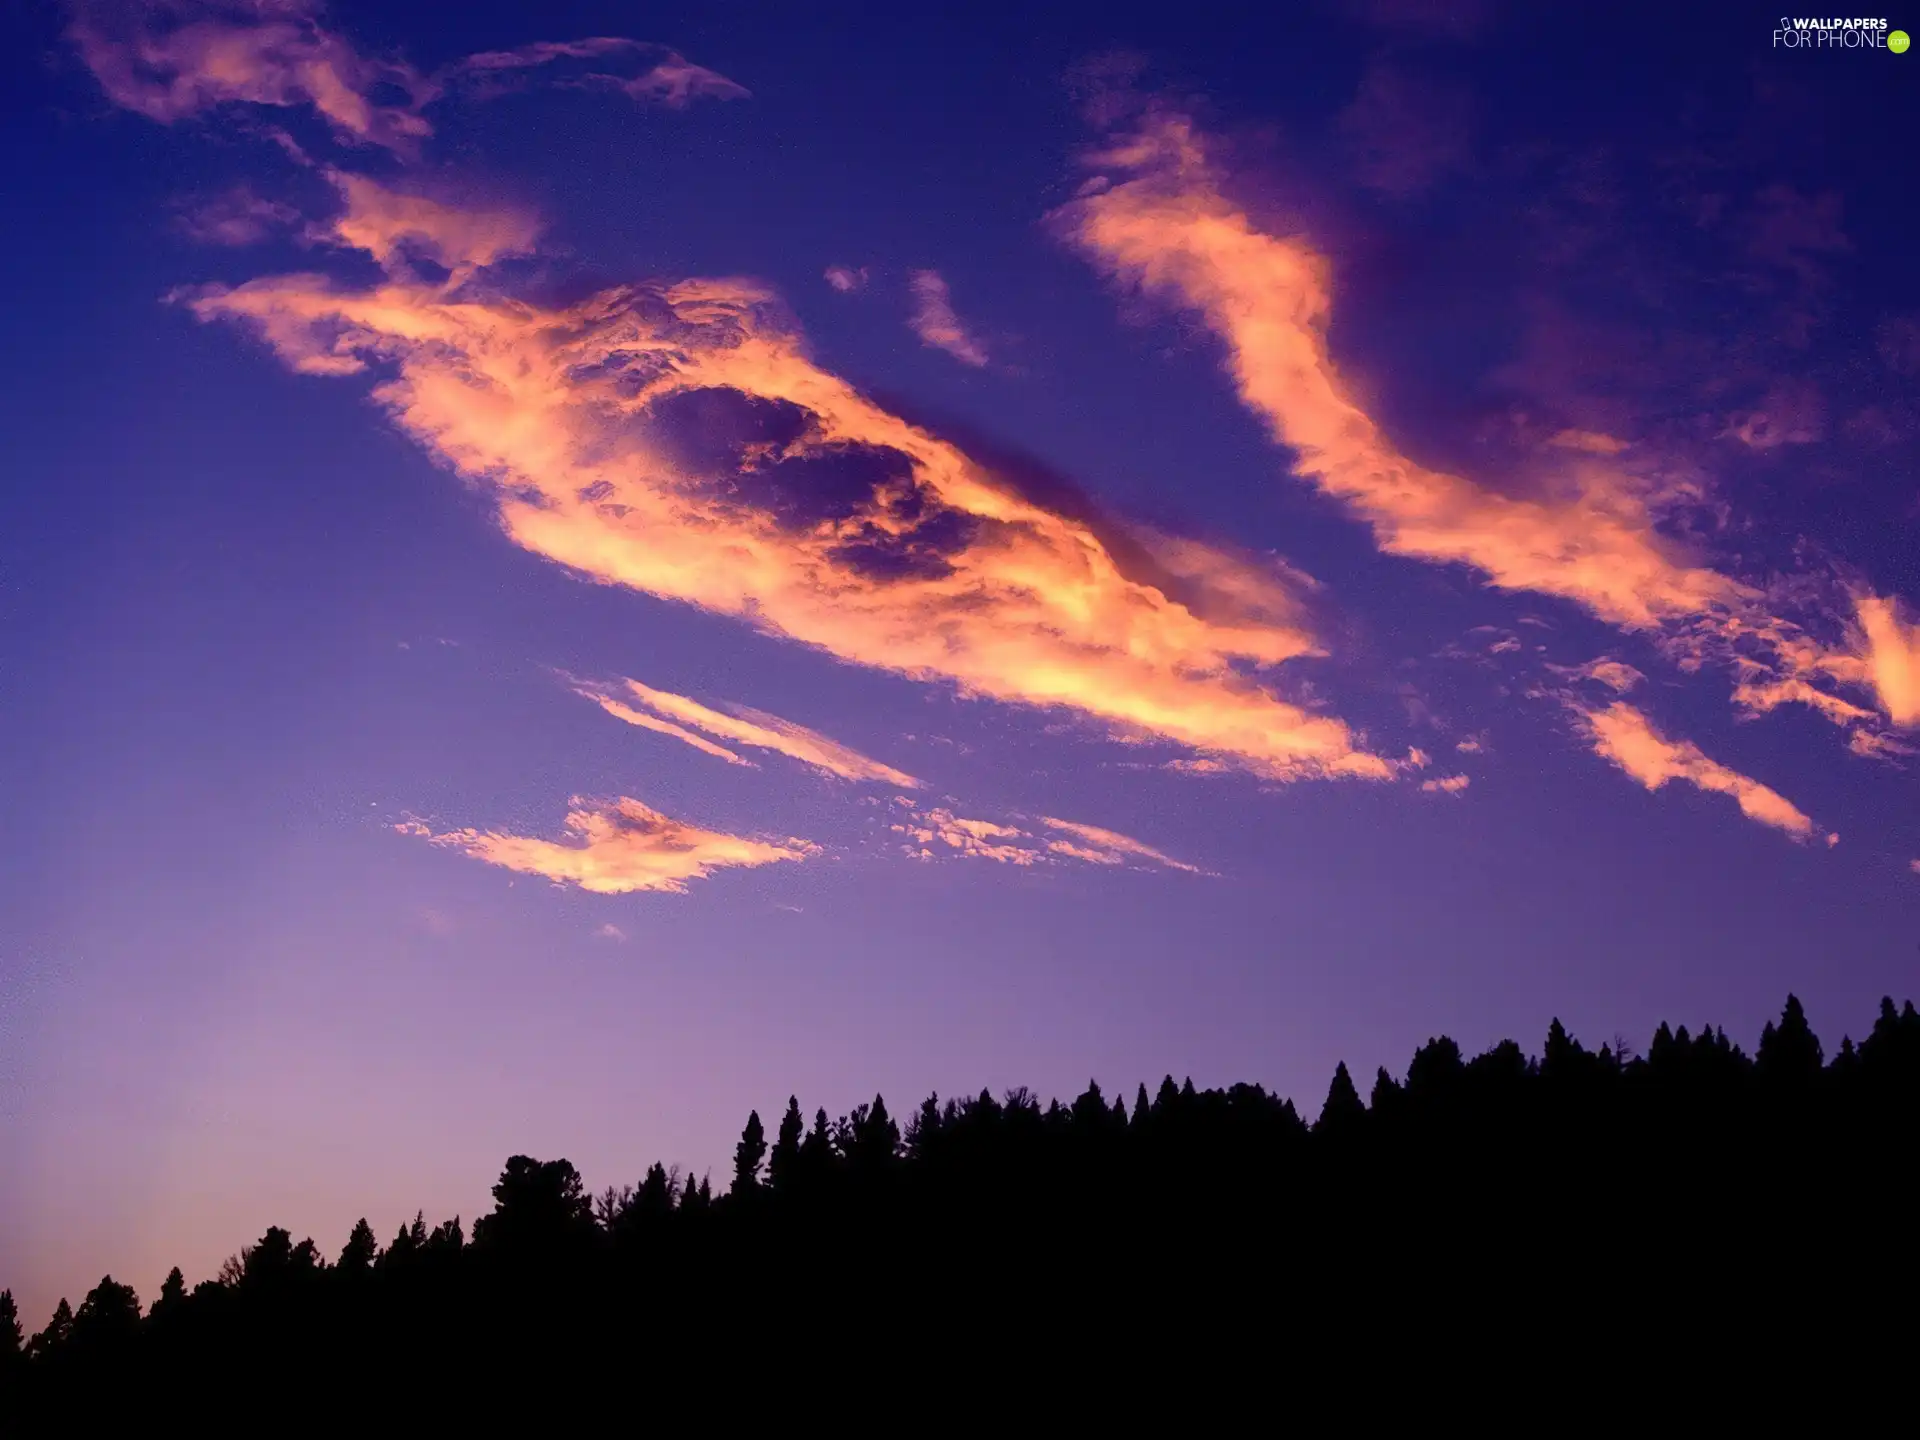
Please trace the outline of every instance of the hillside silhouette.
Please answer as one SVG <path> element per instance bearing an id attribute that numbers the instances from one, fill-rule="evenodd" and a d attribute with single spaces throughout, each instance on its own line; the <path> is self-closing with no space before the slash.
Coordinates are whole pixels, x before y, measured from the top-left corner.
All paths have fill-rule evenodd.
<path id="1" fill-rule="evenodd" d="M 1199 1091 L 1189 1082 L 1043 1104 L 1025 1090 L 926 1101 L 899 1117 L 878 1097 L 837 1120 L 797 1102 L 745 1122 L 728 1176 L 697 1180 L 656 1162 L 634 1184 L 593 1191 L 567 1160 L 508 1159 L 483 1217 L 411 1222 L 383 1244 L 363 1219 L 336 1251 L 273 1227 L 193 1286 L 175 1268 L 150 1305 L 110 1275 L 26 1339 L 10 1292 L 0 1296 L 0 1407 L 52 1405 L 81 1416 L 111 1398 L 206 1398 L 265 1383 L 298 1415 L 295 1395 L 449 1389 L 510 1397 L 546 1385 L 697 1376 L 719 1412 L 774 1367 L 791 1364 L 817 1406 L 859 1405 L 865 1367 L 925 1364 L 927 1387 L 964 1386 L 1037 1365 L 1058 1384 L 1112 1388 L 1210 1372 L 1224 1384 L 1248 1354 L 1401 1377 L 1441 1356 L 1588 1358 L 1600 1339 L 1697 1368 L 1723 1353 L 1864 1356 L 1916 1337 L 1914 1180 L 1920 1177 L 1920 1013 L 1884 1000 L 1867 1038 L 1827 1054 L 1792 997 L 1749 1056 L 1721 1030 L 1659 1027 L 1644 1055 L 1584 1047 L 1555 1021 L 1537 1058 L 1509 1040 L 1471 1059 L 1446 1037 L 1422 1045 L 1398 1080 L 1382 1069 L 1363 1090 L 1342 1064 L 1311 1114 L 1253 1084 Z"/>

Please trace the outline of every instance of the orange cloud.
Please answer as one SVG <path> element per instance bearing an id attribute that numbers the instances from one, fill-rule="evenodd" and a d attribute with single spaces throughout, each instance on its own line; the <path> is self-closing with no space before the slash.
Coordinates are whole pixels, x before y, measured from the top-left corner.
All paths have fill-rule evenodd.
<path id="1" fill-rule="evenodd" d="M 602 687 L 576 685 L 576 692 L 627 722 L 664 733 L 731 763 L 748 764 L 741 756 L 686 730 L 683 725 L 746 746 L 775 751 L 832 776 L 855 781 L 880 781 L 913 790 L 921 783 L 915 778 L 796 723 L 747 707 L 730 707 L 728 712 L 718 711 L 683 696 L 654 689 L 632 679 L 622 679 L 618 686 L 649 715 L 624 703 Z"/>
<path id="2" fill-rule="evenodd" d="M 1691 489 L 1639 472 L 1626 463 L 1627 446 L 1609 436 L 1562 430 L 1544 448 L 1556 467 L 1533 498 L 1508 494 L 1421 464 L 1396 449 L 1331 360 L 1327 337 L 1332 311 L 1329 264 L 1304 238 L 1264 232 L 1226 193 L 1203 138 L 1188 117 L 1151 107 L 1137 126 L 1091 158 L 1098 173 L 1051 220 L 1066 240 L 1121 285 L 1197 314 L 1226 346 L 1226 365 L 1242 401 L 1294 455 L 1296 472 L 1368 525 L 1383 552 L 1473 568 L 1497 588 L 1559 596 L 1624 629 L 1653 633 L 1688 666 L 1708 657 L 1732 662 L 1742 675 L 1737 701 L 1750 710 L 1795 700 L 1846 726 L 1867 721 L 1870 713 L 1830 694 L 1821 683 L 1873 684 L 1888 715 L 1920 715 L 1920 700 L 1894 629 L 1883 617 L 1864 666 L 1815 643 L 1799 627 L 1768 612 L 1765 591 L 1705 566 L 1658 527 L 1667 511 L 1699 499 Z"/>
<path id="3" fill-rule="evenodd" d="M 472 209 L 398 191 L 358 175 L 329 168 L 324 172 L 343 200 L 344 209 L 322 233 L 322 237 L 346 248 L 362 250 L 390 271 L 405 249 L 413 251 L 454 272 L 450 285 L 506 256 L 530 253 L 539 234 L 539 222 L 532 216 L 510 211 Z"/>
<path id="4" fill-rule="evenodd" d="M 1864 644 L 1859 658 L 1866 676 L 1884 711 L 1895 724 L 1905 727 L 1920 725 L 1920 625 L 1906 621 L 1896 600 L 1868 595 L 1856 596 L 1856 613 Z"/>
<path id="5" fill-rule="evenodd" d="M 1422 781 L 1421 790 L 1430 793 L 1442 793 L 1457 796 L 1463 793 L 1470 785 L 1470 777 L 1462 774 Z"/>
<path id="6" fill-rule="evenodd" d="M 753 867 L 816 855 L 819 848 L 795 837 L 774 843 L 709 831 L 668 817 L 627 796 L 602 804 L 575 797 L 564 825 L 571 842 L 559 842 L 467 828 L 438 834 L 418 822 L 405 822 L 395 829 L 517 873 L 536 875 L 599 894 L 623 894 L 642 891 L 685 892 L 689 880 L 700 879 L 721 868 Z"/>
<path id="7" fill-rule="evenodd" d="M 987 364 L 988 356 L 984 346 L 970 334 L 953 309 L 948 284 L 935 270 L 921 270 L 913 273 L 910 284 L 916 303 L 909 325 L 926 346 L 939 349 L 970 366 L 981 367 Z"/>
<path id="8" fill-rule="evenodd" d="M 1641 711 L 1623 701 L 1615 701 L 1602 711 L 1573 706 L 1579 722 L 1596 752 L 1650 791 L 1657 790 L 1671 780 L 1682 780 L 1704 790 L 1730 795 L 1749 818 L 1804 840 L 1816 832 L 1811 819 L 1774 790 L 1713 760 L 1691 742 L 1667 740 Z"/>
<path id="9" fill-rule="evenodd" d="M 1317 651 L 1286 593 L 1289 578 L 1190 541 L 1136 536 L 1155 571 L 1121 559 L 1089 524 L 1028 499 L 953 444 L 888 412 L 812 361 L 769 291 L 746 280 L 708 280 L 608 289 L 564 308 L 440 289 L 399 274 L 367 290 L 342 290 L 318 275 L 291 275 L 202 290 L 187 299 L 198 317 L 246 322 L 299 372 L 341 376 L 377 363 L 390 375 L 374 391 L 401 427 L 452 469 L 491 488 L 505 532 L 521 546 L 589 577 L 725 613 L 851 661 L 1002 701 L 1075 710 L 1124 737 L 1164 739 L 1275 778 L 1391 775 L 1341 722 L 1279 699 L 1252 674 Z"/>

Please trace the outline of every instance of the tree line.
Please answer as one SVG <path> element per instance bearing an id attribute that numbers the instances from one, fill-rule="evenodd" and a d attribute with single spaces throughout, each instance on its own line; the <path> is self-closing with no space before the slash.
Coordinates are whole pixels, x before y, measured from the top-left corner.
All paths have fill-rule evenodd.
<path id="1" fill-rule="evenodd" d="M 949 1332 L 967 1316 L 1055 1338 L 1217 1311 L 1301 1343 L 1328 1338 L 1331 1317 L 1400 1314 L 1439 1327 L 1437 1298 L 1551 1295 L 1551 1324 L 1595 1324 L 1600 1314 L 1635 1314 L 1643 1328 L 1708 1308 L 1773 1315 L 1793 1294 L 1841 1323 L 1840 1296 L 1890 1296 L 1914 1333 L 1916 1139 L 1920 1139 L 1920 1013 L 1886 999 L 1864 1040 L 1827 1053 L 1793 996 L 1750 1056 L 1721 1029 L 1659 1026 L 1643 1056 L 1616 1042 L 1590 1051 L 1554 1021 L 1536 1058 L 1508 1040 L 1471 1059 L 1444 1036 L 1419 1047 L 1400 1078 L 1380 1069 L 1365 1095 L 1342 1063 L 1312 1119 L 1257 1084 L 1204 1090 L 1172 1080 L 1109 1099 L 1095 1083 L 1068 1104 L 1022 1090 L 925 1101 L 899 1121 L 880 1096 L 835 1120 L 790 1098 L 771 1131 L 751 1113 L 721 1186 L 655 1162 L 636 1183 L 592 1191 L 569 1161 L 510 1157 L 492 1190 L 493 1210 L 473 1221 L 412 1219 L 383 1246 L 363 1218 L 336 1254 L 275 1226 L 192 1287 L 175 1267 L 149 1306 L 110 1275 L 27 1337 L 11 1292 L 0 1291 L 0 1390 L 13 1400 L 94 1393 L 103 1383 L 220 1387 L 234 1373 L 294 1357 L 325 1370 L 404 1353 L 415 1370 L 496 1365 L 513 1374 L 602 1367 L 776 1353 L 810 1337 Z"/>

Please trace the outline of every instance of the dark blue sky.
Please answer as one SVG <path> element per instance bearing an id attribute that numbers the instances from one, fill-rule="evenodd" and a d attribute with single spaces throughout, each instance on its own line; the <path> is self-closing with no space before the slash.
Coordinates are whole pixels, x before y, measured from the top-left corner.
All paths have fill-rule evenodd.
<path id="1" fill-rule="evenodd" d="M 335 1247 L 363 1209 L 383 1234 L 415 1211 L 473 1214 L 505 1154 L 567 1154 L 596 1184 L 633 1178 L 655 1157 L 717 1166 L 746 1112 L 998 1087 L 1258 1080 L 1316 1106 L 1335 1062 L 1396 1067 L 1430 1034 L 1535 1045 L 1554 1014 L 1591 1042 L 1711 1019 L 1747 1043 L 1792 988 L 1831 1045 L 1912 983 L 1920 918 L 1917 794 L 1920 285 L 1900 139 L 1920 128 L 1920 55 L 1776 48 L 1760 7 L 1415 6 L 972 9 L 287 4 L 33 7 L 11 18 L 4 103 L 6 524 L 0 527 L 0 1066 L 0 1272 L 34 1318 L 108 1269 L 149 1296 L 171 1263 L 198 1278 L 271 1222 Z M 373 109 L 363 132 L 316 109 L 316 65 Z M 600 35 L 653 46 L 536 57 L 526 46 Z M 1325 342 L 1296 320 L 1316 292 L 1300 256 L 1324 262 Z M 1769 706 L 1741 686 L 1806 686 Z"/>

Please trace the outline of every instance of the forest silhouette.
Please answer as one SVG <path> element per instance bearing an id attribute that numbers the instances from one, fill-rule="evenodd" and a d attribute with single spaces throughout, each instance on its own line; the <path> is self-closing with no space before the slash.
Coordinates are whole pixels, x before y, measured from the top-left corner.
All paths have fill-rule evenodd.
<path id="1" fill-rule="evenodd" d="M 1885 999 L 1867 1037 L 1828 1056 L 1792 996 L 1749 1056 L 1721 1030 L 1659 1027 L 1643 1057 L 1618 1044 L 1587 1050 L 1555 1020 L 1536 1059 L 1509 1040 L 1472 1059 L 1444 1036 L 1421 1046 L 1399 1080 L 1379 1070 L 1365 1099 L 1343 1063 L 1312 1118 L 1255 1084 L 1203 1091 L 1168 1078 L 1126 1100 L 1092 1086 L 1069 1104 L 1040 1102 L 1025 1090 L 925 1102 L 899 1121 L 879 1096 L 836 1121 L 789 1098 L 771 1131 L 751 1114 L 719 1185 L 655 1162 L 636 1184 L 591 1191 L 569 1161 L 510 1157 L 473 1227 L 416 1217 L 384 1245 L 361 1219 L 336 1255 L 273 1227 L 191 1288 L 176 1267 L 150 1306 L 110 1275 L 26 1339 L 11 1293 L 0 1293 L 0 1390 L 6 1404 L 87 1405 L 108 1394 L 221 1393 L 245 1376 L 420 1387 L 484 1381 L 502 1394 L 555 1377 L 720 1375 L 720 1404 L 763 1365 L 811 1353 L 838 1357 L 814 1378 L 821 1404 L 857 1402 L 860 1362 L 916 1353 L 931 1368 L 1098 1364 L 1104 1386 L 1166 1374 L 1182 1332 L 1217 1370 L 1230 1352 L 1337 1356 L 1362 1370 L 1479 1346 L 1487 1353 L 1550 1352 L 1604 1331 L 1700 1352 L 1701 1344 L 1859 1345 L 1861 1334 L 1909 1345 L 1915 1330 L 1915 1140 L 1920 1137 L 1920 1013 Z"/>

